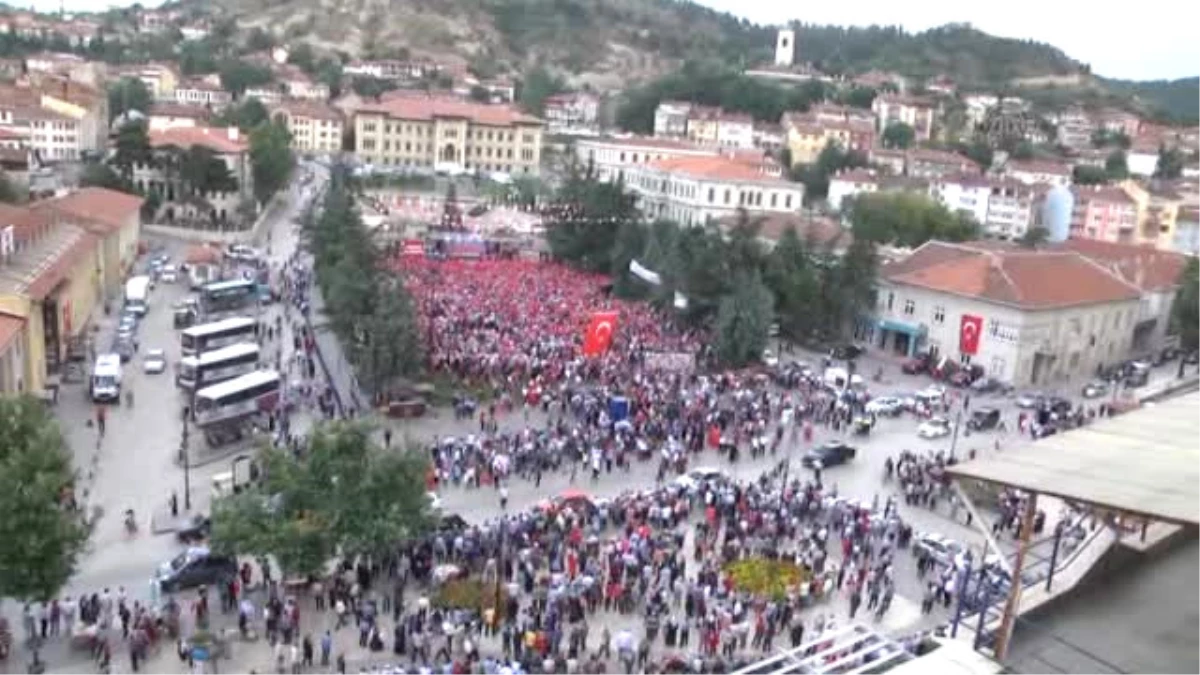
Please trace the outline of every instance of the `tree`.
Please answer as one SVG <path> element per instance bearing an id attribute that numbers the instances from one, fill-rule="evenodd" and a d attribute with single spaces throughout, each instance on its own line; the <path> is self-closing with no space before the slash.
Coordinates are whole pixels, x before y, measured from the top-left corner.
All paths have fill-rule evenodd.
<path id="1" fill-rule="evenodd" d="M 1186 159 L 1181 151 L 1177 148 L 1169 148 L 1161 145 L 1154 174 L 1155 177 L 1170 180 L 1178 179 L 1182 174 Z"/>
<path id="2" fill-rule="evenodd" d="M 317 61 L 312 46 L 305 42 L 301 42 L 290 48 L 287 58 L 288 63 L 295 65 L 309 75 L 315 75 L 317 72 Z"/>
<path id="3" fill-rule="evenodd" d="M 107 92 L 109 113 L 109 122 L 129 111 L 135 110 L 144 114 L 148 113 L 152 102 L 152 96 L 146 84 L 140 79 L 129 77 L 123 77 L 110 85 Z"/>
<path id="4" fill-rule="evenodd" d="M 189 77 L 214 73 L 218 71 L 218 66 L 215 54 L 219 53 L 208 39 L 202 40 L 185 42 L 179 49 L 179 61 L 181 73 L 185 76 Z"/>
<path id="5" fill-rule="evenodd" d="M 843 150 L 839 144 L 832 142 L 827 144 L 819 155 L 815 163 L 794 168 L 792 172 L 792 179 L 805 184 L 805 201 L 810 204 L 827 196 L 830 177 L 844 170 L 867 166 L 869 160 L 860 152 Z"/>
<path id="6" fill-rule="evenodd" d="M 260 27 L 254 27 L 249 33 L 246 40 L 247 49 L 252 52 L 258 52 L 268 50 L 274 47 L 275 41 L 272 35 L 268 33 Z"/>
<path id="7" fill-rule="evenodd" d="M 384 93 L 396 89 L 395 83 L 389 80 L 367 76 L 355 76 L 351 82 L 351 88 L 354 93 L 361 97 L 371 99 L 377 99 Z"/>
<path id="8" fill-rule="evenodd" d="M 333 58 L 325 57 L 318 62 L 316 68 L 316 77 L 318 81 L 328 86 L 332 98 L 340 96 L 342 92 L 344 71 L 341 62 Z"/>
<path id="9" fill-rule="evenodd" d="M 855 240 L 880 244 L 892 244 L 905 247 L 916 247 L 932 239 L 947 241 L 966 241 L 978 235 L 978 224 L 968 215 L 949 211 L 946 207 L 923 194 L 899 192 L 895 193 L 870 193 L 858 195 L 850 200 L 845 211 L 850 222 Z"/>
<path id="10" fill-rule="evenodd" d="M 89 529 L 74 501 L 75 478 L 71 452 L 56 423 L 43 402 L 30 395 L 0 398 L 0 511 L 0 590 L 0 597 L 9 597 L 28 602 L 44 602 L 54 598 L 73 575 L 77 563 L 87 544 Z M 38 663 L 36 644 L 33 662 Z"/>
<path id="11" fill-rule="evenodd" d="M 1181 349 L 1188 355 L 1200 349 L 1200 263 L 1196 257 L 1190 257 L 1181 275 L 1180 284 L 1173 303 L 1171 318 L 1171 330 L 1179 335 Z"/>
<path id="12" fill-rule="evenodd" d="M 116 139 L 114 143 L 115 149 L 110 163 L 119 170 L 122 177 L 127 183 L 132 183 L 134 167 L 140 165 L 149 165 L 152 161 L 153 155 L 148 136 L 148 126 L 145 120 L 139 120 L 123 126 L 118 130 Z"/>
<path id="13" fill-rule="evenodd" d="M 491 95 L 487 89 L 478 85 L 476 85 L 471 87 L 469 94 L 470 99 L 477 102 L 488 103 L 491 101 Z"/>
<path id="14" fill-rule="evenodd" d="M 214 193 L 229 193 L 238 190 L 237 178 L 232 174 L 227 165 L 212 149 L 204 146 L 194 145 L 180 152 L 178 165 L 179 177 L 190 195 Z"/>
<path id="15" fill-rule="evenodd" d="M 379 447 L 363 424 L 335 423 L 321 426 L 311 434 L 307 450 L 298 460 L 286 450 L 265 445 L 259 453 L 263 480 L 240 493 L 217 499 L 213 505 L 212 546 L 222 554 L 273 556 L 287 577 L 319 574 L 337 556 L 380 555 L 426 531 L 432 522 L 425 486 L 427 463 L 423 454 L 416 451 L 389 452 Z"/>
<path id="16" fill-rule="evenodd" d="M 1098 185 L 1106 183 L 1111 178 L 1104 168 L 1086 165 L 1076 165 L 1073 170 L 1073 183 L 1079 185 Z"/>
<path id="17" fill-rule="evenodd" d="M 240 97 L 247 89 L 262 86 L 270 83 L 274 79 L 271 71 L 264 67 L 236 59 L 231 59 L 223 63 L 220 68 L 219 75 L 222 86 L 225 90 L 230 92 L 236 97 Z"/>
<path id="18" fill-rule="evenodd" d="M 295 160 L 290 144 L 290 134 L 282 124 L 277 122 L 268 122 L 259 125 L 250 133 L 250 155 L 255 197 L 260 204 L 264 204 L 274 196 L 276 192 L 286 184 L 290 176 Z"/>
<path id="19" fill-rule="evenodd" d="M 0 170 L 0 203 L 17 204 L 24 202 L 27 197 L 27 193 L 23 195 L 21 189 L 11 180 L 7 174 Z"/>
<path id="20" fill-rule="evenodd" d="M 1129 178 L 1129 174 L 1126 151 L 1118 149 L 1109 154 L 1105 162 L 1105 173 L 1108 179 L 1117 181 Z"/>
<path id="21" fill-rule="evenodd" d="M 558 259 L 575 264 L 591 272 L 604 272 L 610 270 L 616 235 L 622 223 L 639 217 L 633 197 L 625 191 L 623 181 L 612 183 L 599 181 L 590 167 L 585 169 L 577 165 L 571 165 L 554 201 L 549 207 L 547 217 L 547 237 L 552 254 Z"/>
<path id="22" fill-rule="evenodd" d="M 548 97 L 562 91 L 564 86 L 562 80 L 551 75 L 543 66 L 539 65 L 530 70 L 522 81 L 520 86 L 519 101 L 522 109 L 531 114 L 539 116 L 543 114 L 545 102 Z"/>
<path id="23" fill-rule="evenodd" d="M 768 343 L 770 327 L 774 321 L 774 302 L 771 294 L 757 274 L 740 275 L 734 282 L 735 290 L 721 299 L 716 320 L 716 356 L 723 365 L 735 368 L 744 366 L 759 360 Z"/>
<path id="24" fill-rule="evenodd" d="M 869 87 L 855 86 L 847 92 L 841 97 L 842 103 L 849 106 L 870 110 L 877 95 L 877 91 Z"/>
<path id="25" fill-rule="evenodd" d="M 121 175 L 105 164 L 97 162 L 92 162 L 85 165 L 80 175 L 79 182 L 82 187 L 97 187 L 126 192 L 132 192 L 129 185 Z"/>
<path id="26" fill-rule="evenodd" d="M 882 141 L 885 147 L 897 149 L 906 149 L 910 147 L 915 139 L 915 131 L 912 126 L 901 122 L 892 122 L 885 127 L 882 134 Z"/>
<path id="27" fill-rule="evenodd" d="M 248 97 L 239 104 L 229 106 L 213 121 L 219 125 L 236 126 L 243 132 L 249 132 L 260 125 L 269 121 L 269 113 L 265 105 L 257 97 Z"/>
<path id="28" fill-rule="evenodd" d="M 1045 227 L 1038 226 L 1028 228 L 1019 240 L 1019 245 L 1025 248 L 1034 249 L 1038 248 L 1045 243 L 1049 239 L 1050 233 Z"/>
<path id="29" fill-rule="evenodd" d="M 1009 158 L 1016 160 L 1028 160 L 1033 158 L 1035 153 L 1035 149 L 1032 143 L 1026 140 L 1021 140 L 1012 145 L 1012 149 L 1009 153 Z"/>

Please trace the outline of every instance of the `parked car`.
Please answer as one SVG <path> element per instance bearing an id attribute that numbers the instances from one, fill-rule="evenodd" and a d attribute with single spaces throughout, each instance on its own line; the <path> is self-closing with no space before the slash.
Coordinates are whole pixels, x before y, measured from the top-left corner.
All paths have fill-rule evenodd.
<path id="1" fill-rule="evenodd" d="M 1015 402 L 1018 408 L 1027 409 L 1039 408 L 1046 397 L 1044 393 L 1037 391 L 1032 391 L 1019 395 Z"/>
<path id="2" fill-rule="evenodd" d="M 991 376 L 984 376 L 975 380 L 970 386 L 971 390 L 977 393 L 1004 393 L 1010 389 L 1008 385 L 1001 381 Z"/>
<path id="3" fill-rule="evenodd" d="M 774 368 L 778 366 L 779 360 L 777 356 L 770 350 L 764 350 L 762 354 L 762 363 L 769 368 Z"/>
<path id="4" fill-rule="evenodd" d="M 1091 399 L 1102 397 L 1108 394 L 1109 390 L 1109 384 L 1101 380 L 1096 380 L 1085 384 L 1081 391 L 1082 396 L 1086 398 Z"/>
<path id="5" fill-rule="evenodd" d="M 973 431 L 983 431 L 993 429 L 999 425 L 1001 416 L 999 409 L 988 407 L 974 409 L 971 413 L 971 417 L 967 421 L 967 428 Z"/>
<path id="6" fill-rule="evenodd" d="M 983 376 L 983 371 L 982 367 L 972 364 L 958 369 L 949 375 L 947 379 L 950 384 L 957 387 L 967 387 L 973 384 L 973 382 Z"/>
<path id="7" fill-rule="evenodd" d="M 148 349 L 142 359 L 143 367 L 143 371 L 148 374 L 160 374 L 165 371 L 166 363 L 165 351 L 162 349 Z"/>
<path id="8" fill-rule="evenodd" d="M 159 280 L 164 283 L 176 283 L 178 279 L 178 271 L 176 267 L 168 264 L 163 266 L 159 271 Z"/>
<path id="9" fill-rule="evenodd" d="M 1040 409 L 1047 410 L 1052 413 L 1063 416 L 1071 412 L 1073 405 L 1071 401 L 1060 396 L 1050 396 L 1043 399 L 1039 407 Z"/>
<path id="10" fill-rule="evenodd" d="M 893 416 L 898 415 L 905 409 L 905 403 L 901 398 L 894 396 L 883 396 L 870 400 L 865 407 L 865 412 L 871 414 Z"/>
<path id="11" fill-rule="evenodd" d="M 208 538 L 211 531 L 211 520 L 208 516 L 201 514 L 194 514 L 176 533 L 176 538 L 181 542 L 185 543 L 198 542 Z"/>
<path id="12" fill-rule="evenodd" d="M 962 544 L 943 535 L 934 533 L 922 533 L 917 536 L 912 544 L 914 553 L 923 553 L 931 557 L 940 564 L 951 565 L 956 557 L 966 549 Z"/>
<path id="13" fill-rule="evenodd" d="M 934 417 L 918 425 L 917 433 L 920 438 L 927 439 L 935 439 L 947 436 L 951 433 L 953 426 L 949 420 L 941 417 Z"/>
<path id="14" fill-rule="evenodd" d="M 925 372 L 930 368 L 931 357 L 927 352 L 916 356 L 907 360 L 902 364 L 901 369 L 903 373 L 911 375 L 917 375 Z"/>
<path id="15" fill-rule="evenodd" d="M 111 351 L 113 353 L 117 353 L 123 363 L 130 361 L 136 352 L 137 348 L 136 342 L 131 338 L 123 339 L 119 338 L 114 341 Z"/>
<path id="16" fill-rule="evenodd" d="M 814 467 L 818 461 L 824 469 L 847 462 L 856 456 L 856 448 L 837 441 L 830 441 L 807 452 L 802 459 L 802 465 L 806 467 Z"/>
<path id="17" fill-rule="evenodd" d="M 202 585 L 214 586 L 219 583 L 224 583 L 235 577 L 239 573 L 235 558 L 213 554 L 207 547 L 191 547 L 160 566 L 155 575 L 162 593 L 172 593 Z"/>
<path id="18" fill-rule="evenodd" d="M 1151 367 L 1149 363 L 1143 362 L 1134 362 L 1125 376 L 1123 382 L 1126 387 L 1134 388 L 1144 386 L 1148 383 Z"/>
<path id="19" fill-rule="evenodd" d="M 829 355 L 830 359 L 847 361 L 856 359 L 865 351 L 857 345 L 847 343 L 835 346 L 830 350 Z"/>

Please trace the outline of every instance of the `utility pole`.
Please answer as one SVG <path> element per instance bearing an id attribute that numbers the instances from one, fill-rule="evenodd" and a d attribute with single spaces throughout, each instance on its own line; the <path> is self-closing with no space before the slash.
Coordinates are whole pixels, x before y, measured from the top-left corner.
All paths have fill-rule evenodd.
<path id="1" fill-rule="evenodd" d="M 956 447 L 962 420 L 962 409 L 960 408 L 956 414 L 953 431 L 952 441 L 950 451 L 950 460 L 956 460 Z"/>

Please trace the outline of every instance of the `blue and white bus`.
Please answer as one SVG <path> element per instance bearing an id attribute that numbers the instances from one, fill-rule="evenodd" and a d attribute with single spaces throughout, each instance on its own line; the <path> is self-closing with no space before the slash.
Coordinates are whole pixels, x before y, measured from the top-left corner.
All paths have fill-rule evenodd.
<path id="1" fill-rule="evenodd" d="M 181 332 L 181 351 L 184 356 L 193 356 L 222 347 L 243 342 L 255 342 L 257 338 L 257 320 L 246 317 L 234 317 L 187 328 Z"/>
<path id="2" fill-rule="evenodd" d="M 257 281 L 250 279 L 234 279 L 206 284 L 199 290 L 199 303 L 200 315 L 207 320 L 235 314 L 245 314 L 257 308 L 260 295 Z"/>
<path id="3" fill-rule="evenodd" d="M 255 371 L 259 365 L 260 349 L 256 343 L 242 342 L 211 351 L 207 351 L 195 356 L 184 357 L 180 362 L 176 378 L 177 385 L 188 390 L 203 388 Z"/>

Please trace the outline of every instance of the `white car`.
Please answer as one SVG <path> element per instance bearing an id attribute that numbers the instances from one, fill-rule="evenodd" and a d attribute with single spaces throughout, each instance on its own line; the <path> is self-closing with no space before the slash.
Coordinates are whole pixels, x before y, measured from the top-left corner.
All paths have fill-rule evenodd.
<path id="1" fill-rule="evenodd" d="M 868 402 L 864 409 L 868 414 L 883 415 L 895 415 L 900 413 L 905 406 L 905 402 L 901 398 L 894 396 L 880 396 Z"/>
<path id="2" fill-rule="evenodd" d="M 178 279 L 178 269 L 173 265 L 168 264 L 162 267 L 159 272 L 159 280 L 164 283 L 176 283 Z"/>
<path id="3" fill-rule="evenodd" d="M 762 362 L 768 367 L 775 368 L 779 363 L 779 359 L 771 350 L 765 350 L 762 354 Z"/>
<path id="4" fill-rule="evenodd" d="M 919 425 L 917 433 L 920 438 L 927 439 L 935 439 L 947 436 L 952 432 L 952 425 L 947 419 L 939 417 L 934 417 Z"/>
<path id="5" fill-rule="evenodd" d="M 429 499 L 430 509 L 433 511 L 440 511 L 441 507 L 440 497 L 434 492 L 427 492 L 427 498 Z"/>
<path id="6" fill-rule="evenodd" d="M 164 349 L 148 349 L 143 356 L 143 371 L 148 374 L 160 374 L 164 372 L 166 367 L 166 359 Z"/>
<path id="7" fill-rule="evenodd" d="M 690 492 L 697 492 L 701 486 L 707 483 L 729 479 L 729 474 L 721 469 L 713 467 L 697 467 L 686 474 L 678 476 L 674 481 L 675 485 L 684 489 Z"/>

